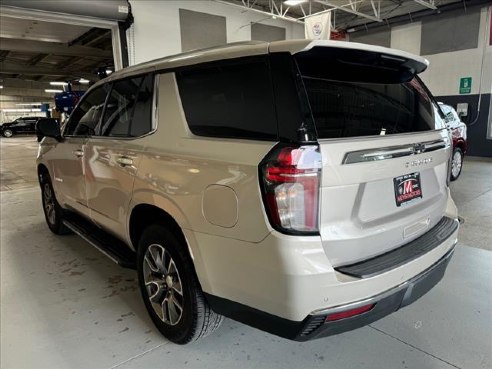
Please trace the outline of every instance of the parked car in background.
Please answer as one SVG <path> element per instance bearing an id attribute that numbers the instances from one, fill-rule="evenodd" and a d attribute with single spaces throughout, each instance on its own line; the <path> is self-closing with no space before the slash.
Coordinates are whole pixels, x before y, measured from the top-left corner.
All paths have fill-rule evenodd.
<path id="1" fill-rule="evenodd" d="M 442 111 L 445 115 L 445 121 L 447 126 L 451 133 L 453 146 L 451 173 L 451 180 L 454 181 L 459 177 L 462 169 L 464 156 L 467 150 L 467 128 L 466 124 L 462 122 L 456 111 L 452 106 L 439 102 L 439 105 Z"/>
<path id="2" fill-rule="evenodd" d="M 8 138 L 18 134 L 35 134 L 36 130 L 36 124 L 40 117 L 21 117 L 9 123 L 5 123 L 0 127 L 2 136 Z"/>
<path id="3" fill-rule="evenodd" d="M 114 73 L 89 88 L 62 129 L 48 120 L 38 123 L 42 139 L 37 161 L 43 208 L 49 229 L 56 234 L 74 232 L 90 242 L 117 263 L 137 269 L 141 293 L 154 324 L 170 341 L 183 344 L 207 335 L 219 327 L 224 316 L 289 339 L 303 341 L 336 334 L 367 325 L 417 300 L 441 280 L 455 248 L 458 231 L 457 210 L 448 188 L 451 142 L 441 109 L 417 74 L 427 69 L 427 60 L 406 52 L 362 44 L 337 41 L 292 41 L 239 43 L 162 59 Z"/>

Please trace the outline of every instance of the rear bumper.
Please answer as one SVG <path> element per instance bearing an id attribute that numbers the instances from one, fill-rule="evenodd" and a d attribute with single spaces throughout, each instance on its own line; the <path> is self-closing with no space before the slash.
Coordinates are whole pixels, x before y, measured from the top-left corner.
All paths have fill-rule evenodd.
<path id="1" fill-rule="evenodd" d="M 459 224 L 458 220 L 444 216 L 435 226 L 423 235 L 400 247 L 383 254 L 364 261 L 353 264 L 335 268 L 338 272 L 358 278 L 370 278 L 381 274 L 404 265 L 422 256 L 437 247 L 452 234 L 458 230 Z"/>
<path id="2" fill-rule="evenodd" d="M 295 339 L 301 341 L 333 335 L 358 328 L 364 326 L 380 319 L 412 303 L 421 297 L 434 287 L 443 277 L 446 269 L 453 254 L 455 249 L 454 247 L 436 263 L 426 270 L 412 279 L 384 293 L 356 303 L 325 310 L 318 312 L 310 316 L 309 321 L 321 322 L 317 327 L 309 326 L 309 322 L 305 325 L 305 329 L 298 334 Z M 370 304 L 375 304 L 373 308 L 369 311 L 353 317 L 336 321 L 324 323 L 325 319 L 331 314 L 341 311 L 358 308 Z M 305 330 L 307 326 L 310 330 Z"/>
<path id="3" fill-rule="evenodd" d="M 430 267 L 411 279 L 385 292 L 360 301 L 314 312 L 299 322 L 286 319 L 249 307 L 245 305 L 209 294 L 205 294 L 214 311 L 251 326 L 288 339 L 299 341 L 305 341 L 337 334 L 364 326 L 380 319 L 417 300 L 435 286 L 442 278 L 454 251 L 454 246 L 443 257 Z M 349 318 L 326 322 L 327 317 L 331 314 L 364 306 L 374 304 L 373 308 L 369 311 Z"/>

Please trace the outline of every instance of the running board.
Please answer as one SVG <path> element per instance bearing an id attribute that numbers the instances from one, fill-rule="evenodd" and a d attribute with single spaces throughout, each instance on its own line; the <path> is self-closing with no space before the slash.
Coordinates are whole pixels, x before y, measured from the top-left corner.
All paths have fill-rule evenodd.
<path id="1" fill-rule="evenodd" d="M 73 213 L 68 213 L 63 221 L 64 225 L 93 246 L 110 259 L 117 264 L 125 268 L 136 269 L 136 255 L 124 242 L 102 230 L 93 223 L 80 216 Z"/>

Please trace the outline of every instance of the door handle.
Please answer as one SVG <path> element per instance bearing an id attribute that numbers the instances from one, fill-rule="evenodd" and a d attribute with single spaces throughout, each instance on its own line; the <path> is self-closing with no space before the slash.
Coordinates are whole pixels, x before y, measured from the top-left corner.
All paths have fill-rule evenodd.
<path id="1" fill-rule="evenodd" d="M 77 149 L 78 150 L 74 150 L 73 153 L 75 156 L 79 158 L 84 156 L 84 154 L 83 150 Z"/>
<path id="2" fill-rule="evenodd" d="M 130 158 L 126 156 L 121 156 L 116 159 L 118 160 L 116 160 L 119 165 L 123 167 L 128 166 L 132 166 L 133 164 L 133 159 Z"/>

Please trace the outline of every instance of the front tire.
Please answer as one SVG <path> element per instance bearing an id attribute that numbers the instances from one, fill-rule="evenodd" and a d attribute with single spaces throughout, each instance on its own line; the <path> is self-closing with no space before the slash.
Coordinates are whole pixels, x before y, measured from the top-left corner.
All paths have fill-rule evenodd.
<path id="1" fill-rule="evenodd" d="M 2 133 L 3 136 L 7 138 L 9 138 L 13 136 L 13 131 L 9 129 L 5 129 Z"/>
<path id="2" fill-rule="evenodd" d="M 204 297 L 193 267 L 192 261 L 187 252 L 187 245 L 176 233 L 159 224 L 148 226 L 140 240 L 137 255 L 139 284 L 146 308 L 152 320 L 160 332 L 169 340 L 178 344 L 186 344 L 208 335 L 214 331 L 221 325 L 223 317 L 213 312 Z"/>
<path id="3" fill-rule="evenodd" d="M 55 195 L 52 185 L 51 181 L 48 174 L 43 174 L 40 179 L 40 183 L 42 195 L 42 201 L 43 209 L 46 221 L 49 228 L 52 232 L 58 235 L 63 235 L 71 233 L 70 229 L 66 227 L 63 223 L 63 210 L 57 201 Z"/>
<path id="4" fill-rule="evenodd" d="M 462 150 L 459 148 L 455 148 L 453 151 L 452 161 L 451 166 L 451 174 L 450 178 L 452 182 L 453 181 L 457 180 L 461 173 L 462 168 L 463 164 L 463 158 L 464 156 Z"/>

